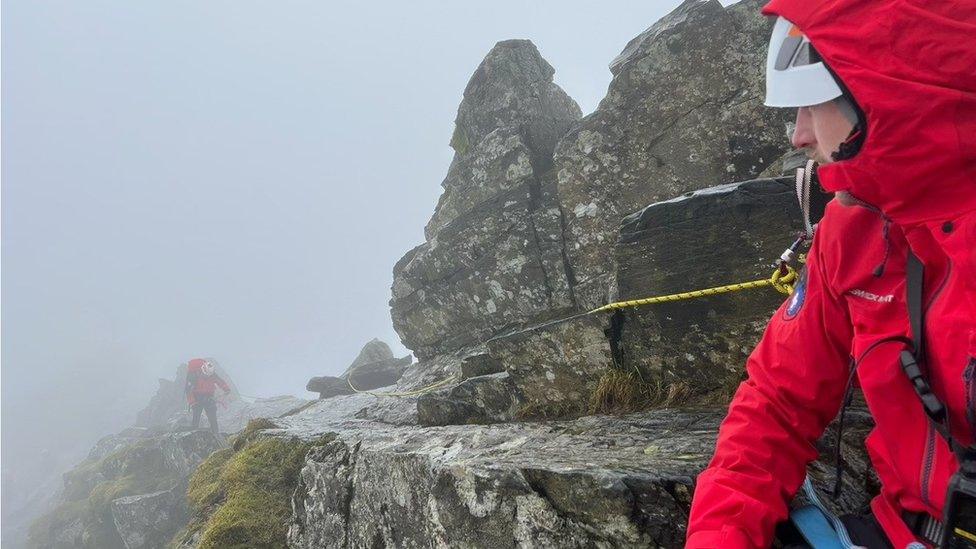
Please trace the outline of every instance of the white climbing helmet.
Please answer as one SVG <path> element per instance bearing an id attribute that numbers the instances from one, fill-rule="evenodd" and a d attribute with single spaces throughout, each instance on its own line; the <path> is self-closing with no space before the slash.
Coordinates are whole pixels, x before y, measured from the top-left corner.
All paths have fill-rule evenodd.
<path id="1" fill-rule="evenodd" d="M 843 92 L 806 36 L 793 23 L 779 16 L 774 25 L 768 49 L 766 69 L 766 90 L 765 105 L 772 107 L 803 107 L 821 104 L 841 96 Z"/>
<path id="2" fill-rule="evenodd" d="M 212 362 L 208 360 L 203 364 L 201 368 L 201 372 L 206 376 L 212 376 L 215 372 L 215 367 Z"/>

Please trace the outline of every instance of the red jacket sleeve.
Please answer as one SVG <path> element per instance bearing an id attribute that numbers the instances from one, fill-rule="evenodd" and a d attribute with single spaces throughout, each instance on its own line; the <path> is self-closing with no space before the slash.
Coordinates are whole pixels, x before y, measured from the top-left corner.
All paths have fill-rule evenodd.
<path id="1" fill-rule="evenodd" d="M 687 547 L 764 548 L 772 544 L 776 524 L 787 518 L 789 503 L 804 479 L 807 464 L 818 456 L 814 444 L 839 410 L 849 373 L 849 357 L 852 335 L 846 307 L 829 289 L 815 241 L 806 269 L 794 293 L 773 316 L 761 341 L 747 361 L 748 379 L 740 385 L 720 429 L 715 454 L 708 467 L 698 478 L 689 520 Z"/>
<path id="2" fill-rule="evenodd" d="M 226 393 L 231 393 L 230 389 L 228 385 L 222 378 L 215 374 L 214 376 L 216 384 Z"/>

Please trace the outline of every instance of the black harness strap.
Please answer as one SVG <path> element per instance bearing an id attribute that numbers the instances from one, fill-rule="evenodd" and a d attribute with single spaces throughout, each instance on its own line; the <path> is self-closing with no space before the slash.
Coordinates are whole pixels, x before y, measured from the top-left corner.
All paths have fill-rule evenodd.
<path id="1" fill-rule="evenodd" d="M 946 407 L 933 391 L 927 377 L 927 368 L 925 363 L 923 290 L 924 272 L 924 265 L 910 250 L 907 257 L 906 288 L 907 305 L 914 349 L 902 351 L 900 355 L 901 366 L 911 382 L 916 393 L 920 399 L 926 414 L 932 422 L 935 429 L 948 444 L 961 463 L 969 450 L 953 439 L 949 424 L 949 416 Z"/>
<path id="2" fill-rule="evenodd" d="M 924 319 L 923 298 L 924 266 L 914 253 L 909 251 L 907 259 L 906 296 L 911 330 L 914 343 L 914 353 L 917 362 L 924 362 Z"/>

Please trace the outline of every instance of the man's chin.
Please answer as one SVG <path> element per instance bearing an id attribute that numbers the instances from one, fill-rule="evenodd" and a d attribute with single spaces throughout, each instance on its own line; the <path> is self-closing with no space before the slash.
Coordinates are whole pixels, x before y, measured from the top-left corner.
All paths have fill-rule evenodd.
<path id="1" fill-rule="evenodd" d="M 834 195 L 840 204 L 847 207 L 859 205 L 858 201 L 847 191 L 837 191 Z"/>
<path id="2" fill-rule="evenodd" d="M 808 153 L 808 157 L 816 162 L 821 165 L 829 164 L 833 162 L 831 155 L 826 155 L 819 151 L 811 151 Z"/>

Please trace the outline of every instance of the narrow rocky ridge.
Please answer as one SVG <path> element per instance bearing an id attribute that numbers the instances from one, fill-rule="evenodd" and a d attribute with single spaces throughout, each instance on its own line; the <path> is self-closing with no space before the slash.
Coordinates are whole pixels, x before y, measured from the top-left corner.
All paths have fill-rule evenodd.
<path id="1" fill-rule="evenodd" d="M 309 381 L 321 398 L 287 410 L 267 410 L 272 421 L 249 444 L 269 439 L 311 446 L 295 482 L 286 543 L 290 547 L 681 547 L 695 478 L 709 459 L 728 392 L 739 381 L 744 360 L 782 296 L 763 290 L 611 315 L 574 316 L 604 302 L 766 277 L 801 223 L 788 180 L 777 177 L 795 160 L 784 156 L 786 114 L 761 107 L 761 69 L 770 23 L 759 15 L 759 0 L 745 0 L 725 9 L 716 1 L 689 0 L 632 40 L 610 65 L 613 79 L 599 109 L 583 118 L 575 102 L 552 81 L 555 70 L 527 40 L 499 41 L 472 75 L 460 104 L 451 143 L 455 153 L 423 241 L 394 265 L 390 306 L 394 328 L 419 361 L 396 360 L 387 348 L 360 360 L 360 366 L 383 365 L 376 392 L 413 390 L 452 377 L 452 385 L 411 397 L 382 397 L 349 391 L 343 377 Z M 875 488 L 862 443 L 871 419 L 855 406 L 841 445 L 841 459 L 847 469 L 842 498 L 828 503 L 843 511 L 860 509 Z M 834 465 L 829 451 L 810 467 L 810 475 L 821 489 L 833 485 Z M 178 540 L 181 548 L 200 547 L 207 536 L 195 531 Z M 137 501 L 145 505 L 168 498 L 155 490 Z M 837 434 L 832 429 L 820 443 L 821 451 L 831 448 Z"/>

